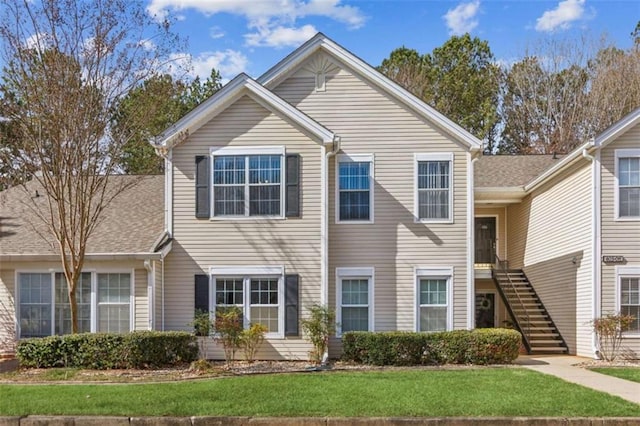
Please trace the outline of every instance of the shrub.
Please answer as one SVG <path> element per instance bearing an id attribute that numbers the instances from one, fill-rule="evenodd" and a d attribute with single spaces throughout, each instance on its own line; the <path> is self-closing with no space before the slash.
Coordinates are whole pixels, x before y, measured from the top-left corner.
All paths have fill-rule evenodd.
<path id="1" fill-rule="evenodd" d="M 335 311 L 327 306 L 319 305 L 314 305 L 309 308 L 310 314 L 308 318 L 301 321 L 302 327 L 307 339 L 312 343 L 314 349 L 310 354 L 311 361 L 321 365 L 324 355 L 328 349 L 329 340 L 330 336 L 335 334 L 336 327 L 335 320 Z"/>
<path id="2" fill-rule="evenodd" d="M 477 364 L 498 364 L 509 363 L 517 358 L 521 337 L 517 331 L 504 329 L 479 329 L 470 331 L 465 330 L 431 333 L 399 332 L 350 332 L 343 334 L 343 360 L 372 365 L 392 365 L 401 366 L 405 365 L 460 364 L 464 363 Z"/>
<path id="3" fill-rule="evenodd" d="M 202 360 L 205 358 L 205 340 L 211 333 L 213 326 L 210 316 L 209 312 L 205 310 L 196 309 L 194 313 L 194 320 L 187 325 L 193 327 L 195 336 L 197 336 L 199 347 L 199 354 Z"/>
<path id="4" fill-rule="evenodd" d="M 124 369 L 166 367 L 190 362 L 196 359 L 198 351 L 195 336 L 185 332 L 141 331 L 121 334 L 111 333 L 88 333 L 25 339 L 18 342 L 17 355 L 21 366 L 43 368 L 66 367 L 100 369 L 126 368 Z"/>
<path id="5" fill-rule="evenodd" d="M 259 347 L 263 342 L 265 338 L 265 335 L 268 329 L 265 325 L 258 323 L 252 323 L 249 328 L 242 331 L 240 338 L 240 345 L 243 349 L 246 361 L 253 363 L 255 359 L 255 355 Z"/>
<path id="6" fill-rule="evenodd" d="M 216 334 L 215 339 L 223 345 L 226 363 L 231 364 L 235 359 L 235 354 L 240 347 L 241 339 L 241 335 L 243 331 L 243 315 L 241 309 L 235 306 L 225 308 L 220 308 L 216 311 L 216 315 L 214 325 L 214 330 Z"/>
<path id="7" fill-rule="evenodd" d="M 619 351 L 622 343 L 623 333 L 628 330 L 635 320 L 635 317 L 631 315 L 613 314 L 609 314 L 592 321 L 592 326 L 597 337 L 600 357 L 607 361 L 613 361 L 619 355 Z"/>

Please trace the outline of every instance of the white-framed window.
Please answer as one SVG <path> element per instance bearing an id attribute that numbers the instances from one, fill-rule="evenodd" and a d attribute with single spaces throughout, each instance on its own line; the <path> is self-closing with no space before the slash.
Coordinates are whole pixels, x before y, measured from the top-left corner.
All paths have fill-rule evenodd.
<path id="1" fill-rule="evenodd" d="M 619 220 L 640 220 L 640 149 L 619 149 L 615 151 L 615 190 L 614 194 L 615 200 L 615 217 Z"/>
<path id="2" fill-rule="evenodd" d="M 415 185 L 414 208 L 416 221 L 436 223 L 453 223 L 453 153 L 423 153 L 415 155 L 414 167 Z"/>
<path id="3" fill-rule="evenodd" d="M 617 309 L 621 314 L 634 316 L 635 320 L 628 331 L 629 334 L 640 335 L 640 266 L 618 266 L 616 269 L 617 293 Z"/>
<path id="4" fill-rule="evenodd" d="M 18 338 L 38 337 L 71 333 L 71 311 L 68 296 L 68 289 L 65 276 L 60 272 L 45 272 L 17 271 L 16 276 L 16 316 L 18 320 Z M 78 332 L 85 332 L 127 332 L 133 329 L 133 305 L 132 294 L 133 272 L 104 273 L 100 272 L 82 272 L 76 290 L 76 298 L 78 313 Z"/>
<path id="5" fill-rule="evenodd" d="M 212 291 L 209 293 L 213 295 L 210 305 L 212 313 L 231 306 L 239 307 L 243 314 L 243 324 L 246 329 L 253 323 L 260 323 L 267 327 L 266 337 L 284 337 L 284 267 L 212 267 L 210 270 Z"/>
<path id="6" fill-rule="evenodd" d="M 336 303 L 337 307 L 336 320 L 339 326 L 340 334 L 350 331 L 374 331 L 374 268 L 370 267 L 363 268 L 336 268 Z"/>
<path id="7" fill-rule="evenodd" d="M 211 149 L 212 163 L 212 217 L 217 218 L 259 217 L 282 218 L 284 214 L 284 161 L 285 151 L 284 147 L 215 147 Z"/>
<path id="8" fill-rule="evenodd" d="M 415 269 L 416 299 L 416 320 L 415 325 L 416 331 L 430 332 L 451 330 L 453 322 L 452 287 L 453 272 L 453 268 L 449 267 L 423 267 Z"/>
<path id="9" fill-rule="evenodd" d="M 336 156 L 336 223 L 346 222 L 353 223 L 373 223 L 374 219 L 374 194 L 373 190 L 374 178 L 374 156 L 371 154 L 359 154 L 351 155 L 341 154 Z"/>
<path id="10" fill-rule="evenodd" d="M 97 273 L 97 310 L 98 324 L 97 331 L 102 332 L 113 332 L 120 333 L 130 331 L 131 317 L 131 287 L 132 283 L 130 274 L 126 273 Z"/>

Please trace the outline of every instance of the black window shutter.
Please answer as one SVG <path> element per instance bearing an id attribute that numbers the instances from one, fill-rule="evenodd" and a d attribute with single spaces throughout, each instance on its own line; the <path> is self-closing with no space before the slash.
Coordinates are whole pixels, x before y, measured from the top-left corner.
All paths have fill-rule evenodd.
<path id="1" fill-rule="evenodd" d="M 208 275 L 195 275 L 195 295 L 194 306 L 195 310 L 199 310 L 209 312 L 209 279 Z"/>
<path id="2" fill-rule="evenodd" d="M 196 165 L 195 182 L 195 216 L 198 218 L 210 218 L 210 182 L 211 182 L 209 169 L 210 157 L 208 156 L 196 156 L 195 161 Z"/>
<path id="3" fill-rule="evenodd" d="M 286 191 L 285 214 L 286 217 L 300 217 L 300 158 L 299 154 L 286 154 Z"/>
<path id="4" fill-rule="evenodd" d="M 285 275 L 285 336 L 298 336 L 299 334 L 298 326 L 299 320 L 299 274 Z"/>

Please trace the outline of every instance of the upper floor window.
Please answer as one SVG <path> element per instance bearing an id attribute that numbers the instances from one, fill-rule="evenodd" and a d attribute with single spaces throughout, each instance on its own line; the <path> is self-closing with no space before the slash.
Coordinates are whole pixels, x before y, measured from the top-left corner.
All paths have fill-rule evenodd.
<path id="1" fill-rule="evenodd" d="M 213 161 L 213 216 L 282 216 L 282 155 L 215 155 Z"/>
<path id="2" fill-rule="evenodd" d="M 628 149 L 615 150 L 616 162 L 616 189 L 617 201 L 616 205 L 617 211 L 616 217 L 623 219 L 627 218 L 640 219 L 640 150 Z"/>
<path id="3" fill-rule="evenodd" d="M 373 222 L 373 155 L 339 155 L 337 159 L 337 186 L 338 190 L 337 205 L 337 222 Z"/>
<path id="4" fill-rule="evenodd" d="M 415 212 L 417 221 L 432 222 L 450 222 L 453 220 L 452 209 L 453 202 L 452 181 L 452 172 L 453 154 L 416 154 L 415 159 L 415 186 L 416 190 L 415 199 Z"/>

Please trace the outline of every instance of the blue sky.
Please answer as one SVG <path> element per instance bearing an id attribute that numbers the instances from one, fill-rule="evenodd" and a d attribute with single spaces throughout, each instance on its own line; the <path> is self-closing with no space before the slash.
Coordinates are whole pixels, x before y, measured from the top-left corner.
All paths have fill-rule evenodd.
<path id="1" fill-rule="evenodd" d="M 640 0 L 563 0 L 559 1 L 489 0 L 451 1 L 414 0 L 147 0 L 147 9 L 152 15 L 176 20 L 174 30 L 188 41 L 187 51 L 180 54 L 192 56 L 192 75 L 208 76 L 212 66 L 218 69 L 226 80 L 243 71 L 256 78 L 319 30 L 372 65 L 377 66 L 394 49 L 404 45 L 425 53 L 443 44 L 450 36 L 468 32 L 488 42 L 497 59 L 508 63 L 521 56 L 526 46 L 543 38 L 574 38 L 584 33 L 596 38 L 605 33 L 618 47 L 625 48 L 631 46 L 631 32 L 640 18 Z"/>

